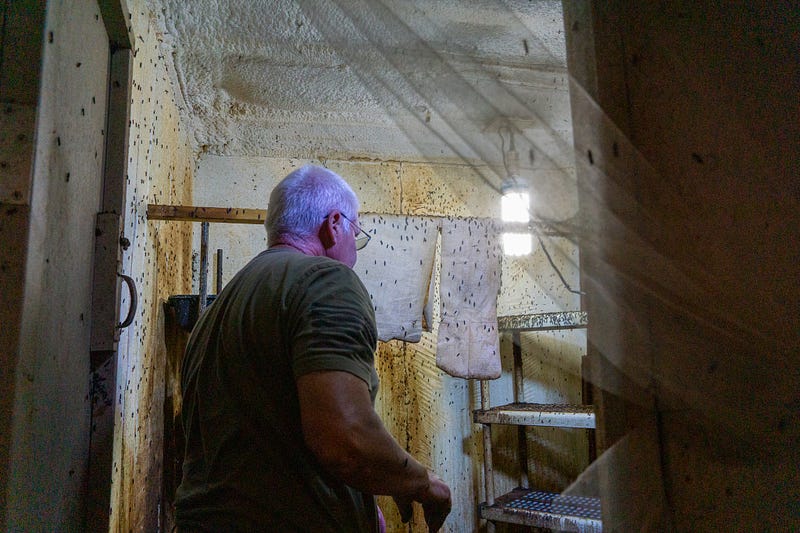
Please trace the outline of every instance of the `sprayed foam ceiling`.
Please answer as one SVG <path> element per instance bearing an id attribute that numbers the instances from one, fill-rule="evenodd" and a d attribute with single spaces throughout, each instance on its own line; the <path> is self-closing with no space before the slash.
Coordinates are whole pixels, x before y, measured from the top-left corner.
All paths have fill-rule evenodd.
<path id="1" fill-rule="evenodd" d="M 496 162 L 515 136 L 515 149 L 532 157 L 537 150 L 552 159 L 564 154 L 563 143 L 571 139 L 563 22 L 560 1 L 498 0 L 149 0 L 162 28 L 164 45 L 173 59 L 182 116 L 199 151 L 223 155 L 332 158 L 433 159 Z"/>

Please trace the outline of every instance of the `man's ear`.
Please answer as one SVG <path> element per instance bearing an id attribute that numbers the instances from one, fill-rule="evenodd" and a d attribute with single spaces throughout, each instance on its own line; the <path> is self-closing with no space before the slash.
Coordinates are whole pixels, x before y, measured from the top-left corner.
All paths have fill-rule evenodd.
<path id="1" fill-rule="evenodd" d="M 332 211 L 325 219 L 320 227 L 318 236 L 324 248 L 328 249 L 334 246 L 337 242 L 340 236 L 341 222 L 342 214 L 338 211 Z"/>

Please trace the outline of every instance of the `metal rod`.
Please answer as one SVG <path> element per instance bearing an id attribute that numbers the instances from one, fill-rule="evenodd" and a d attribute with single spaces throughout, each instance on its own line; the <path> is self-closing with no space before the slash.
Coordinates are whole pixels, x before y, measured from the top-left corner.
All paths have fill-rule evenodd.
<path id="1" fill-rule="evenodd" d="M 590 363 L 589 356 L 586 355 L 581 358 L 581 371 L 582 399 L 583 405 L 594 405 L 593 391 L 593 384 L 590 372 Z M 596 433 L 594 429 L 587 430 L 588 448 L 588 458 L 590 464 L 597 459 Z"/>
<path id="2" fill-rule="evenodd" d="M 206 307 L 207 301 L 207 286 L 208 264 L 208 251 L 209 223 L 207 222 L 201 222 L 201 238 L 200 261 L 199 284 L 199 292 L 198 319 Z"/>
<path id="3" fill-rule="evenodd" d="M 217 249 L 216 254 L 216 294 L 219 295 L 222 289 L 222 281 L 223 271 L 222 267 L 223 255 L 223 249 Z"/>
<path id="4" fill-rule="evenodd" d="M 524 394 L 524 376 L 522 362 L 521 335 L 519 331 L 512 332 L 512 345 L 514 364 L 514 380 L 515 402 L 522 403 L 525 401 Z M 527 435 L 525 426 L 517 426 L 520 472 L 519 486 L 523 488 L 529 488 L 528 452 L 527 449 Z"/>
<path id="5" fill-rule="evenodd" d="M 493 477 L 492 449 L 491 436 L 491 425 L 487 424 L 483 424 L 484 456 L 484 475 L 486 499 L 486 504 L 489 506 L 494 505 L 495 501 Z M 486 380 L 480 380 L 481 410 L 489 409 L 490 405 L 489 390 L 489 382 Z M 487 521 L 487 531 L 494 532 L 494 525 L 491 521 Z"/>

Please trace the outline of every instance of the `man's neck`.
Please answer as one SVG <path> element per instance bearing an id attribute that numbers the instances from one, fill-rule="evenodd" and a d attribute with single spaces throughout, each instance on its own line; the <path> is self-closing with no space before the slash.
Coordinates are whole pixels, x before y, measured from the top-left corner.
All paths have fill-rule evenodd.
<path id="1" fill-rule="evenodd" d="M 307 242 L 284 239 L 282 239 L 269 246 L 269 249 L 281 249 L 292 250 L 311 256 L 324 256 L 324 249 L 320 244 L 316 244 L 312 242 Z"/>

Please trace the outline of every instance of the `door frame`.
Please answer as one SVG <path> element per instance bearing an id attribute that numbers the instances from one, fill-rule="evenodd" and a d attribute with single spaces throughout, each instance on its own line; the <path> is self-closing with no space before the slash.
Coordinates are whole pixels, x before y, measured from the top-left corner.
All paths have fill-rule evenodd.
<path id="1" fill-rule="evenodd" d="M 97 0 L 108 36 L 110 49 L 103 174 L 103 192 L 96 222 L 93 283 L 90 361 L 91 387 L 91 428 L 89 438 L 89 448 L 85 526 L 87 531 L 108 531 L 110 526 L 112 481 L 118 357 L 117 350 L 121 325 L 120 320 L 122 251 L 127 245 L 124 237 L 127 185 L 128 146 L 133 55 L 129 13 L 124 0 Z M 131 281 L 127 284 L 132 292 L 130 315 L 135 311 L 136 291 Z"/>

